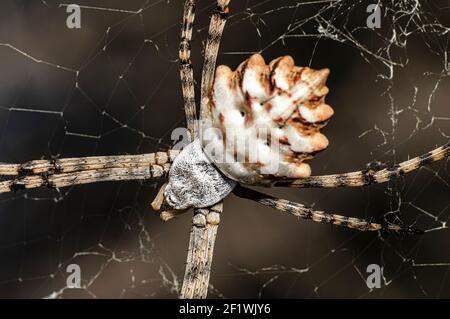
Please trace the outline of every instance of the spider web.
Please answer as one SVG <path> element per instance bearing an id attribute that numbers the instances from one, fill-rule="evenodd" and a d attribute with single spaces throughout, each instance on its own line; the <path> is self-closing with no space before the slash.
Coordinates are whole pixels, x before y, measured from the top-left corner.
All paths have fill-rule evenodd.
<path id="1" fill-rule="evenodd" d="M 2 1 L 0 12 L 0 162 L 20 163 L 33 159 L 146 153 L 169 149 L 175 143 L 171 138 L 172 129 L 185 126 L 177 58 L 183 1 L 99 1 L 77 1 L 81 8 L 81 29 L 69 29 L 66 25 L 68 3 L 49 1 Z M 381 28 L 370 29 L 366 23 L 368 6 L 376 1 L 232 1 L 218 61 L 234 68 L 251 53 L 258 52 L 268 61 L 281 55 L 293 55 L 297 65 L 331 68 L 327 101 L 335 109 L 335 116 L 324 130 L 331 145 L 311 163 L 314 174 L 326 174 L 363 169 L 368 162 L 397 163 L 446 143 L 450 135 L 450 63 L 449 59 L 450 5 L 448 1 L 380 1 Z M 401 223 L 426 230 L 424 237 L 406 237 L 362 233 L 296 219 L 233 197 L 227 198 L 215 250 L 210 293 L 211 297 L 271 297 L 284 298 L 363 297 L 450 297 L 449 200 L 450 180 L 448 160 L 436 163 L 386 184 L 354 189 L 274 189 L 267 192 L 320 209 L 379 222 Z M 190 228 L 190 213 L 164 225 L 148 207 L 161 182 L 116 182 L 0 194 L 0 296 L 28 298 L 114 297 L 175 297 L 180 289 Z M 197 84 L 200 80 L 202 56 L 214 1 L 198 1 L 192 53 Z M 368 288 L 366 268 L 371 263 L 383 267 L 382 288 Z M 81 267 L 81 289 L 67 288 L 67 267 L 72 263 Z"/>

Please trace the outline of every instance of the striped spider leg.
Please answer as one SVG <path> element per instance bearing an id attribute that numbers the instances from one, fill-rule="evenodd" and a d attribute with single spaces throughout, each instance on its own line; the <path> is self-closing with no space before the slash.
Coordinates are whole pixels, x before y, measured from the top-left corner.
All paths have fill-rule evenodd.
<path id="1" fill-rule="evenodd" d="M 416 170 L 433 162 L 447 158 L 450 154 L 450 140 L 448 143 L 424 154 L 392 166 L 383 168 L 383 165 L 377 165 L 378 167 L 368 164 L 366 170 L 352 172 L 340 174 L 317 176 L 312 176 L 307 178 L 281 181 L 275 181 L 271 186 L 305 188 L 325 188 L 350 187 L 358 187 L 387 182 L 394 178 Z M 309 219 L 316 222 L 332 224 L 362 231 L 385 231 L 394 233 L 415 234 L 423 234 L 423 231 L 409 227 L 403 227 L 394 224 L 384 225 L 369 222 L 363 219 L 356 218 L 316 211 L 306 207 L 303 205 L 286 200 L 276 198 L 238 185 L 233 192 L 236 196 L 254 201 L 266 206 L 274 208 L 280 211 L 285 212 L 304 219 Z"/>
<path id="2" fill-rule="evenodd" d="M 191 54 L 191 45 L 193 25 L 195 17 L 195 0 L 186 0 L 184 8 L 181 38 L 179 51 L 180 69 L 180 76 L 186 117 L 187 127 L 191 134 L 191 138 L 195 138 L 197 135 L 195 124 L 197 119 L 196 110 L 194 80 L 192 63 L 190 58 Z M 202 72 L 201 93 L 201 100 L 207 97 L 210 91 L 213 81 L 215 68 L 221 36 L 223 32 L 229 10 L 228 7 L 230 0 L 218 0 L 216 9 L 211 18 L 207 42 L 205 50 L 204 64 Z"/>
<path id="3" fill-rule="evenodd" d="M 211 18 L 210 23 L 207 42 L 205 50 L 204 62 L 202 71 L 201 94 L 201 116 L 203 116 L 208 102 L 208 97 L 212 88 L 214 79 L 215 69 L 221 37 L 228 17 L 230 0 L 217 0 L 217 6 Z"/>
<path id="4" fill-rule="evenodd" d="M 186 115 L 187 126 L 192 138 L 197 136 L 195 124 L 195 120 L 197 120 L 196 112 L 195 93 L 193 71 L 192 63 L 190 58 L 191 52 L 191 45 L 193 25 L 195 18 L 195 0 L 186 0 L 184 8 L 180 47 L 179 51 L 180 69 L 180 74 L 184 103 L 184 107 Z M 229 11 L 228 7 L 230 0 L 218 0 L 216 8 L 211 18 L 207 42 L 205 50 L 204 64 L 202 72 L 201 95 L 202 100 L 209 94 L 213 81 L 216 62 L 221 38 Z"/>
<path id="5" fill-rule="evenodd" d="M 108 181 L 145 180 L 157 178 L 166 178 L 173 162 L 180 152 L 176 150 L 136 155 L 100 156 L 56 159 L 52 160 L 34 160 L 20 164 L 0 163 L 0 177 L 13 177 L 13 179 L 0 181 L 0 193 L 10 192 L 41 187 L 59 188 L 91 183 Z M 272 181 L 271 187 L 318 188 L 360 187 L 387 182 L 394 178 L 414 171 L 429 164 L 450 157 L 450 141 L 448 143 L 424 154 L 394 165 L 383 168 L 374 168 L 368 163 L 368 169 L 340 174 L 311 176 L 303 179 L 283 180 Z"/>
<path id="6" fill-rule="evenodd" d="M 376 223 L 369 222 L 363 219 L 345 216 L 332 213 L 328 213 L 320 211 L 316 211 L 303 205 L 298 203 L 264 194 L 254 190 L 240 186 L 238 186 L 232 191 L 236 196 L 254 201 L 265 206 L 273 208 L 282 212 L 290 214 L 303 219 L 311 220 L 315 222 L 330 224 L 344 227 L 361 231 L 380 231 L 401 234 L 423 234 L 423 231 L 410 227 L 404 227 L 394 224 L 383 225 Z"/>
<path id="7" fill-rule="evenodd" d="M 197 127 L 195 127 L 195 106 L 194 93 L 193 68 L 190 61 L 190 42 L 192 37 L 195 3 L 191 0 L 187 0 L 185 3 L 179 55 L 180 57 L 180 76 L 183 89 L 183 96 L 185 103 L 185 111 L 188 128 L 191 133 L 191 142 L 198 137 Z M 208 99 L 207 98 L 213 84 L 215 68 L 220 41 L 227 18 L 229 0 L 218 0 L 216 8 L 211 17 L 206 47 L 202 73 L 201 96 L 202 103 L 201 112 L 203 115 L 206 104 L 202 102 Z M 180 205 L 174 205 L 173 201 L 169 203 L 170 195 L 172 189 L 169 176 L 169 183 L 163 185 L 151 205 L 154 210 L 159 212 L 162 220 L 166 221 L 180 214 L 186 212 L 186 209 L 194 205 L 180 207 Z M 185 193 L 192 193 L 192 189 L 183 191 Z M 177 166 L 177 161 L 174 166 L 178 167 L 183 166 L 184 162 Z M 186 171 L 186 168 L 181 167 L 181 171 Z M 224 179 L 222 185 L 228 184 Z M 192 179 L 198 178 L 193 174 Z M 211 202 L 213 206 L 217 202 Z M 195 171 L 193 168 L 188 170 Z M 231 191 L 230 187 L 226 187 Z M 203 205 L 202 208 L 207 206 Z"/>
<path id="8" fill-rule="evenodd" d="M 447 158 L 450 154 L 450 141 L 448 143 L 422 155 L 389 167 L 381 168 L 384 165 L 377 165 L 378 167 L 368 164 L 366 170 L 357 171 L 348 173 L 318 176 L 312 176 L 307 178 L 291 180 L 276 181 L 270 186 L 305 188 L 324 188 L 349 187 L 358 187 L 387 182 L 396 177 L 413 171 L 433 162 Z M 316 222 L 332 224 L 362 231 L 386 231 L 394 233 L 415 234 L 422 234 L 424 231 L 409 227 L 403 227 L 394 224 L 384 225 L 369 222 L 363 219 L 356 218 L 316 211 L 306 207 L 303 205 L 286 200 L 273 197 L 238 185 L 233 192 L 236 196 L 254 201 L 266 206 L 274 208 L 280 211 L 285 212 L 304 219 L 309 219 Z"/>
<path id="9" fill-rule="evenodd" d="M 383 165 L 378 165 L 374 166 L 370 164 L 367 165 L 367 169 L 363 170 L 340 174 L 325 175 L 319 176 L 313 176 L 301 179 L 282 180 L 274 181 L 272 186 L 302 188 L 325 188 L 348 187 L 358 187 L 387 182 L 392 179 L 418 169 L 431 163 L 437 161 L 447 158 L 450 154 L 450 141 L 445 144 L 424 154 L 388 167 L 383 167 Z"/>
<path id="10" fill-rule="evenodd" d="M 189 134 L 189 141 L 191 142 L 197 135 L 196 119 L 197 120 L 195 97 L 195 92 L 193 68 L 191 58 L 191 45 L 193 25 L 195 18 L 195 0 L 186 0 L 184 6 L 183 19 L 182 23 L 181 36 L 179 48 L 179 72 L 181 83 L 187 127 Z M 169 220 L 177 215 L 186 212 L 183 210 L 175 210 L 165 201 L 165 191 L 168 183 L 164 183 L 157 194 L 151 205 L 154 210 L 159 212 L 161 220 L 165 221 Z"/>
<path id="11" fill-rule="evenodd" d="M 187 126 L 191 138 L 193 138 L 197 135 L 195 123 L 197 118 L 196 111 L 194 79 L 192 63 L 190 58 L 191 52 L 191 44 L 193 25 L 195 17 L 195 0 L 186 0 L 184 8 L 181 38 L 179 50 L 180 72 L 180 76 L 182 88 L 182 92 L 184 101 L 184 106 L 186 117 Z"/>
<path id="12" fill-rule="evenodd" d="M 220 202 L 211 207 L 199 208 L 194 209 L 193 223 L 190 235 L 187 260 L 183 283 L 180 294 L 180 298 L 206 298 L 208 291 L 214 246 L 221 214 L 223 210 L 223 205 L 221 200 Z M 228 5 L 231 0 L 217 0 L 217 7 L 211 18 L 205 52 L 204 61 L 202 72 L 201 91 L 201 113 L 203 116 L 203 110 L 207 103 L 207 97 L 212 87 L 217 57 L 220 42 L 228 14 Z M 187 92 L 194 92 L 193 81 Z M 192 29 L 192 23 L 186 27 Z M 183 73 L 181 73 L 182 77 L 181 80 L 184 84 Z M 189 21 L 185 14 L 184 21 Z M 190 35 L 192 30 L 185 32 Z M 193 134 L 194 138 L 199 135 Z M 185 28 L 183 23 L 183 33 Z M 190 113 L 186 110 L 186 114 Z"/>
<path id="13" fill-rule="evenodd" d="M 41 187 L 58 188 L 66 187 L 83 184 L 111 181 L 140 180 L 147 180 L 167 177 L 171 164 L 180 151 L 173 150 L 168 151 L 137 155 L 100 156 L 46 160 L 34 160 L 21 164 L 0 164 L 0 176 L 5 177 L 13 177 L 13 179 L 0 181 L 0 193 L 10 192 Z"/>
<path id="14" fill-rule="evenodd" d="M 13 176 L 13 179 L 0 182 L 0 193 L 43 187 L 58 188 L 90 183 L 109 181 L 132 180 L 145 180 L 166 177 L 173 161 L 178 155 L 180 151 L 171 151 L 137 155 L 103 156 L 30 161 L 23 164 L 0 164 L 0 176 Z M 308 178 L 275 182 L 272 186 L 280 187 L 322 188 L 349 187 L 360 187 L 376 183 L 384 183 L 396 177 L 416 170 L 433 162 L 447 158 L 450 154 L 450 142 L 422 155 L 394 165 L 377 170 L 373 168 L 348 173 L 318 176 L 312 176 Z M 302 217 L 310 218 L 315 221 L 326 222 L 345 226 L 347 217 L 338 218 L 334 214 L 334 219 L 322 212 L 317 213 L 299 204 L 280 200 L 258 192 L 241 187 L 234 189 L 235 195 Z M 356 221 L 349 228 L 364 230 L 382 230 L 386 228 L 392 232 L 415 233 L 395 225 L 381 226 L 370 226 L 366 222 L 349 218 L 349 222 Z M 197 217 L 196 224 L 200 223 L 203 218 Z M 214 211 L 218 212 L 221 207 L 217 206 Z M 206 210 L 202 210 L 203 215 Z"/>

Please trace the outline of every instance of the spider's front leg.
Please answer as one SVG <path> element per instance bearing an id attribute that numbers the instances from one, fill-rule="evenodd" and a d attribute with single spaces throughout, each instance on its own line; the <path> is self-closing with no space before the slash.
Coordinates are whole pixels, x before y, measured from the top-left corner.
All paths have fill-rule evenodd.
<path id="1" fill-rule="evenodd" d="M 168 182 L 162 186 L 155 199 L 152 203 L 152 208 L 156 211 L 160 212 L 160 218 L 165 221 L 185 212 L 191 207 L 200 208 L 204 208 L 209 207 L 218 203 L 230 193 L 236 185 L 236 182 L 224 176 L 211 162 L 205 154 L 202 149 L 200 141 L 197 139 L 184 148 L 182 152 L 176 157 L 170 169 Z"/>

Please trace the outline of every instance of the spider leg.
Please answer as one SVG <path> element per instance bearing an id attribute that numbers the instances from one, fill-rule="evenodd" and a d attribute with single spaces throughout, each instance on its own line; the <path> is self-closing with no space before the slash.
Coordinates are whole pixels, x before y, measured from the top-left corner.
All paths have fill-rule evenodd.
<path id="1" fill-rule="evenodd" d="M 201 115 L 203 115 L 208 99 L 208 95 L 211 89 L 213 83 L 215 67 L 221 38 L 229 12 L 228 6 L 231 0 L 217 0 L 217 6 L 210 20 L 209 32 L 206 47 L 202 73 L 201 94 Z"/>
<path id="2" fill-rule="evenodd" d="M 193 115 L 195 111 L 194 88 L 192 66 L 190 60 L 190 42 L 192 35 L 192 25 L 194 18 L 194 12 L 195 2 L 192 0 L 186 0 L 183 18 L 182 37 L 180 48 L 180 59 L 181 67 L 180 72 L 182 83 L 188 127 L 191 132 L 191 140 L 196 137 L 196 130 L 194 121 L 191 120 L 195 118 Z M 214 71 L 220 42 L 228 13 L 228 5 L 231 0 L 217 0 L 217 6 L 211 18 L 205 53 L 204 63 L 202 73 L 201 97 L 202 101 L 207 97 L 213 82 Z M 168 213 L 163 216 L 166 221 L 179 214 L 177 212 L 165 211 Z M 159 207 L 156 204 L 156 200 L 154 207 Z"/>
<path id="3" fill-rule="evenodd" d="M 413 228 L 400 226 L 395 224 L 383 225 L 376 223 L 372 223 L 362 219 L 317 211 L 311 209 L 301 204 L 282 199 L 280 199 L 238 185 L 233 192 L 236 196 L 258 202 L 258 203 L 301 218 L 310 220 L 321 223 L 326 223 L 362 231 L 385 231 L 399 234 L 403 233 L 410 234 L 423 234 L 423 231 Z"/>
<path id="4" fill-rule="evenodd" d="M 136 155 L 102 156 L 59 159 L 51 160 L 37 160 L 31 161 L 21 164 L 0 164 L 0 177 L 7 176 L 15 176 L 10 180 L 0 181 L 0 193 L 15 191 L 40 187 L 62 188 L 75 185 L 108 181 L 133 180 L 145 180 L 166 177 L 172 163 L 179 151 L 170 151 Z"/>
<path id="5" fill-rule="evenodd" d="M 195 209 L 192 224 L 189 243 L 185 274 L 184 273 L 183 283 L 180 294 L 180 299 L 203 299 L 207 296 L 214 249 L 217 232 L 220 221 L 220 216 L 223 210 L 223 204 L 221 202 L 211 207 L 203 209 Z"/>
<path id="6" fill-rule="evenodd" d="M 190 134 L 189 138 L 191 142 L 197 135 L 196 118 L 197 120 L 195 100 L 195 89 L 192 62 L 190 58 L 191 50 L 191 44 L 193 25 L 195 18 L 195 0 L 186 0 L 184 6 L 183 19 L 179 51 L 180 71 L 180 75 L 187 127 Z M 187 211 L 185 210 L 175 210 L 168 205 L 164 196 L 164 191 L 166 184 L 164 184 L 160 189 L 156 197 L 151 204 L 152 208 L 159 213 L 162 220 L 167 221 Z"/>
<path id="7" fill-rule="evenodd" d="M 277 181 L 273 182 L 272 186 L 284 187 L 307 188 L 324 188 L 349 187 L 356 187 L 387 182 L 396 177 L 418 169 L 433 162 L 447 158 L 450 154 L 450 141 L 448 143 L 422 155 L 389 167 L 385 168 L 379 165 L 372 167 L 368 166 L 367 170 L 356 171 L 347 173 L 317 176 L 313 176 L 302 179 L 293 179 Z"/>
<path id="8" fill-rule="evenodd" d="M 196 117 L 195 92 L 193 70 L 192 63 L 190 58 L 191 50 L 191 44 L 193 24 L 195 17 L 195 0 L 186 0 L 184 7 L 183 20 L 180 45 L 179 50 L 180 70 L 180 74 L 184 103 L 184 107 L 186 116 L 187 126 L 192 138 L 196 136 L 196 128 L 195 123 Z"/>
<path id="9" fill-rule="evenodd" d="M 160 165 L 172 163 L 175 158 L 181 151 L 175 150 L 169 150 L 160 152 L 135 155 L 121 155 L 68 158 L 48 160 L 34 160 L 26 162 L 22 164 L 16 164 L 0 163 L 0 176 L 26 176 L 38 174 L 44 174 L 67 173 L 83 171 L 104 169 L 111 168 L 130 168 L 147 167 L 153 164 L 160 164 Z"/>
<path id="10" fill-rule="evenodd" d="M 220 214 L 223 210 L 222 201 L 217 204 L 204 209 L 195 209 L 192 228 L 190 236 L 186 268 L 180 295 L 181 299 L 190 298 L 206 298 L 209 286 L 209 279 L 211 268 L 214 246 L 220 219 Z M 205 53 L 204 63 L 202 73 L 201 96 L 201 114 L 206 106 L 208 94 L 212 85 L 216 61 L 221 37 L 225 24 L 230 0 L 217 0 L 217 8 L 211 18 L 208 38 Z"/>

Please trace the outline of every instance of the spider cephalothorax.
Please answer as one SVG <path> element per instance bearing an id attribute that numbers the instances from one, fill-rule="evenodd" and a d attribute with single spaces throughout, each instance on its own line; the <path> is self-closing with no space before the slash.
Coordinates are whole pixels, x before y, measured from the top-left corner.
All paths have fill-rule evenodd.
<path id="1" fill-rule="evenodd" d="M 201 147 L 200 141 L 197 139 L 185 147 L 181 153 L 176 157 L 169 172 L 169 182 L 164 190 L 164 195 L 169 206 L 179 210 L 183 210 L 192 207 L 202 208 L 214 205 L 227 196 L 233 189 L 237 183 L 221 174 L 206 156 Z"/>
<path id="2" fill-rule="evenodd" d="M 202 114 L 200 137 L 186 147 L 176 159 L 171 167 L 168 184 L 163 189 L 153 208 L 160 209 L 164 202 L 171 209 L 182 210 L 192 207 L 202 208 L 214 205 L 227 196 L 238 182 L 249 184 L 270 184 L 273 180 L 287 178 L 304 178 L 310 176 L 311 172 L 310 166 L 302 161 L 311 157 L 316 153 L 326 148 L 328 144 L 327 138 L 319 131 L 333 114 L 333 109 L 323 101 L 329 89 L 324 85 L 330 70 L 324 69 L 317 71 L 307 67 L 297 67 L 290 56 L 279 57 L 267 65 L 261 55 L 255 54 L 241 64 L 234 72 L 225 65 L 217 68 L 213 87 L 209 95 L 207 107 Z"/>

